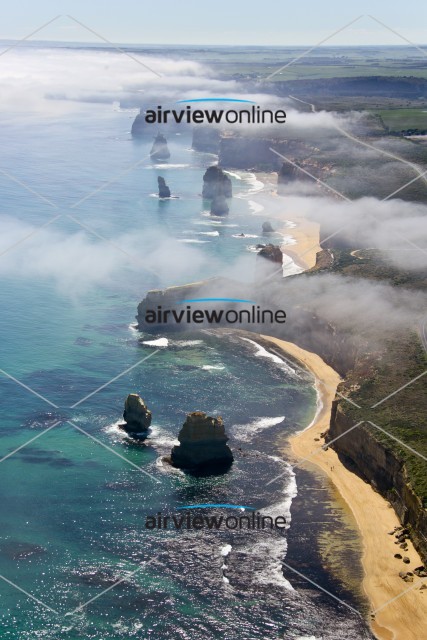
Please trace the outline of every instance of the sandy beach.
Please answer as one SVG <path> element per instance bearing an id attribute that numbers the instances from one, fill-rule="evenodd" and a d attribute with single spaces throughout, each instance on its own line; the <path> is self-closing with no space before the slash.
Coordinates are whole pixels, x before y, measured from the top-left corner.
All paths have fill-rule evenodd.
<path id="1" fill-rule="evenodd" d="M 315 266 L 316 262 L 316 254 L 323 249 L 319 244 L 320 225 L 296 214 L 291 211 L 285 213 L 279 217 L 276 213 L 269 212 L 268 219 L 272 221 L 274 227 L 285 237 L 291 236 L 294 240 L 294 244 L 283 244 L 281 248 L 284 255 L 283 262 L 284 267 L 287 263 L 286 256 L 290 259 L 289 263 L 293 262 L 303 270 L 307 270 Z M 267 211 L 271 208 L 271 201 L 264 200 L 263 195 L 268 194 L 268 198 L 274 197 L 277 202 L 281 201 L 281 197 L 277 193 L 277 173 L 256 172 L 257 179 L 264 184 L 264 188 L 262 192 L 254 197 L 254 199 L 261 202 Z M 296 225 L 291 227 L 285 226 L 285 222 L 290 222 Z"/>
<path id="2" fill-rule="evenodd" d="M 319 244 L 319 232 L 320 228 L 319 224 L 310 221 L 304 218 L 293 216 L 288 219 L 297 226 L 291 228 L 287 227 L 279 230 L 286 236 L 291 235 L 295 241 L 295 244 L 284 244 L 281 248 L 284 255 L 283 263 L 286 265 L 286 255 L 295 263 L 304 270 L 310 269 L 316 265 L 316 254 L 322 250 Z"/>
<path id="3" fill-rule="evenodd" d="M 410 541 L 408 541 L 408 550 L 401 553 L 410 559 L 410 564 L 405 564 L 399 559 L 394 559 L 394 554 L 401 551 L 395 543 L 395 537 L 388 533 L 401 524 L 391 505 L 373 490 L 371 486 L 341 464 L 336 453 L 330 447 L 326 452 L 322 448 L 323 440 L 320 434 L 328 429 L 332 404 L 340 376 L 316 354 L 305 351 L 294 344 L 268 336 L 261 336 L 290 355 L 296 358 L 312 372 L 316 379 L 316 385 L 322 404 L 319 412 L 310 426 L 290 439 L 291 454 L 300 465 L 302 459 L 310 458 L 304 465 L 315 465 L 328 475 L 352 512 L 361 534 L 363 546 L 362 562 L 365 574 L 363 586 L 371 605 L 371 627 L 378 640 L 419 640 L 427 636 L 427 578 L 414 578 L 413 583 L 406 583 L 399 576 L 400 571 L 411 571 L 423 563 Z"/>

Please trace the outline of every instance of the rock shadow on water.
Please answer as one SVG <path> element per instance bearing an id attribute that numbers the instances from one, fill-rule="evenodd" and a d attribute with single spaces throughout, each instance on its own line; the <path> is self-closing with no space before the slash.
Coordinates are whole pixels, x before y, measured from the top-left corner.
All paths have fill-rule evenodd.
<path id="1" fill-rule="evenodd" d="M 71 459 L 64 457 L 60 451 L 51 451 L 28 446 L 20 451 L 17 451 L 15 455 L 18 456 L 21 461 L 25 463 L 36 464 L 44 464 L 53 467 L 69 467 L 76 466 L 74 462 Z"/>
<path id="2" fill-rule="evenodd" d="M 0 542 L 0 557 L 10 560 L 18 561 L 43 555 L 47 553 L 47 550 L 43 547 L 34 543 L 24 542 L 17 540 L 8 540 Z"/>
<path id="3" fill-rule="evenodd" d="M 63 412 L 51 411 L 53 412 L 39 412 L 31 413 L 23 422 L 23 427 L 33 429 L 42 429 L 44 430 L 51 426 L 56 422 L 66 422 L 71 416 Z"/>

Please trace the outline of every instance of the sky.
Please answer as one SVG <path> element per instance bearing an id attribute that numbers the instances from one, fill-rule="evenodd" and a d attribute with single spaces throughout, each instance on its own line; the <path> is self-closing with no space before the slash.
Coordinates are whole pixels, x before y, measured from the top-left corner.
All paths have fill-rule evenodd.
<path id="1" fill-rule="evenodd" d="M 329 45 L 405 45 L 399 37 L 369 18 L 370 14 L 415 44 L 427 44 L 427 4 L 417 0 L 406 0 L 405 4 L 386 0 L 362 0 L 352 3 L 345 3 L 341 0 L 308 0 L 302 1 L 290 0 L 216 0 L 208 2 L 200 0 L 123 0 L 116 2 L 97 0 L 19 0 L 4 5 L 0 12 L 0 39 L 21 39 L 59 14 L 64 16 L 32 37 L 37 40 L 54 40 L 78 42 L 98 42 L 97 37 L 65 16 L 71 15 L 113 43 L 164 44 L 198 44 L 304 46 L 316 44 L 359 16 L 364 15 L 362 19 L 329 40 Z"/>

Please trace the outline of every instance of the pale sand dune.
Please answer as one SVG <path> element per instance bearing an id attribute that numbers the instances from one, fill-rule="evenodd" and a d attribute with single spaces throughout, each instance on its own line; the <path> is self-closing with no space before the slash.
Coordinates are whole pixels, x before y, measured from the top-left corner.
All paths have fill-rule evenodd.
<path id="1" fill-rule="evenodd" d="M 323 406 L 310 427 L 292 437 L 290 443 L 292 452 L 298 460 L 310 457 L 311 461 L 302 463 L 308 466 L 314 464 L 329 476 L 353 514 L 361 533 L 364 550 L 362 560 L 365 575 L 363 586 L 371 604 L 372 611 L 378 610 L 371 622 L 372 629 L 379 640 L 420 640 L 427 637 L 427 589 L 420 590 L 422 584 L 427 585 L 427 578 L 414 578 L 414 583 L 405 583 L 399 576 L 399 571 L 411 571 L 423 563 L 410 542 L 408 551 L 403 552 L 395 543 L 395 537 L 387 534 L 400 524 L 396 515 L 390 504 L 361 479 L 341 464 L 336 453 L 330 447 L 326 452 L 321 447 L 323 440 L 315 441 L 329 426 L 331 407 L 341 377 L 317 355 L 302 349 L 291 343 L 267 336 L 261 336 L 277 345 L 286 353 L 298 359 L 314 374 Z M 410 564 L 406 564 L 392 556 L 399 551 L 410 558 Z"/>

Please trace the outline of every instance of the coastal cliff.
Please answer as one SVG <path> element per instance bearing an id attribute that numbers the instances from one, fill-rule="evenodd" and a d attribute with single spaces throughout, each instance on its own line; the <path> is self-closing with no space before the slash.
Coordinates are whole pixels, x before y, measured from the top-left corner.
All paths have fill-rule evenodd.
<path id="1" fill-rule="evenodd" d="M 279 171 L 284 161 L 270 150 L 273 149 L 279 153 L 287 157 L 294 157 L 303 158 L 302 162 L 313 169 L 314 165 L 314 159 L 309 160 L 313 150 L 307 143 L 294 140 L 283 140 L 283 138 L 253 136 L 251 137 L 228 133 L 221 136 L 219 146 L 219 164 L 223 167 L 227 168 L 260 170 L 261 171 Z"/>
<path id="2" fill-rule="evenodd" d="M 412 485 L 403 459 L 396 454 L 385 442 L 381 442 L 375 433 L 375 428 L 364 424 L 346 433 L 354 424 L 354 420 L 347 415 L 344 408 L 339 401 L 334 400 L 329 430 L 326 435 L 326 443 L 338 438 L 332 446 L 344 463 L 369 483 L 377 491 L 391 503 L 402 525 L 408 527 L 415 547 L 426 564 L 427 560 L 427 511 L 423 506 L 422 499 L 416 494 Z M 342 385 L 337 390 L 342 393 Z"/>
<path id="3" fill-rule="evenodd" d="M 193 128 L 192 137 L 192 150 L 215 154 L 218 155 L 221 135 L 220 129 L 213 126 L 197 126 Z"/>
<path id="4" fill-rule="evenodd" d="M 327 250 L 317 254 L 317 264 L 312 270 L 280 281 L 271 281 L 268 287 L 261 284 L 244 285 L 224 278 L 217 278 L 185 286 L 150 292 L 138 307 L 138 328 L 143 331 L 176 330 L 198 331 L 203 325 L 168 326 L 148 325 L 145 321 L 145 310 L 162 305 L 169 308 L 186 298 L 229 296 L 256 300 L 257 304 L 271 306 L 271 300 L 281 298 L 286 301 L 286 313 L 290 321 L 285 324 L 258 325 L 240 324 L 239 328 L 269 335 L 294 343 L 303 349 L 315 353 L 345 379 L 338 392 L 361 407 L 360 411 L 341 397 L 334 402 L 329 431 L 324 437 L 327 444 L 360 421 L 364 422 L 331 444 L 343 462 L 390 502 L 403 525 L 409 528 L 414 545 L 427 564 L 427 485 L 424 460 L 399 444 L 398 439 L 423 455 L 427 455 L 424 431 L 425 402 L 420 381 L 410 385 L 394 397 L 373 410 L 373 405 L 417 376 L 427 367 L 427 358 L 419 338 L 411 329 L 385 340 L 376 341 L 376 336 L 360 335 L 358 331 L 334 325 L 298 304 L 293 304 L 287 294 L 288 283 L 297 282 L 303 290 L 306 278 L 319 278 L 323 272 L 336 268 L 336 263 L 331 266 L 331 255 Z M 355 267 L 351 267 L 350 253 L 336 252 L 341 272 L 349 275 L 349 268 L 360 270 L 363 266 L 359 259 Z M 365 276 L 384 278 L 384 268 L 374 262 L 365 264 Z M 369 420 L 391 434 L 392 438 L 370 425 Z M 219 322 L 217 328 L 225 325 Z"/>

